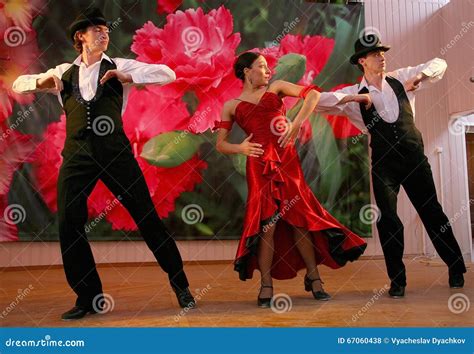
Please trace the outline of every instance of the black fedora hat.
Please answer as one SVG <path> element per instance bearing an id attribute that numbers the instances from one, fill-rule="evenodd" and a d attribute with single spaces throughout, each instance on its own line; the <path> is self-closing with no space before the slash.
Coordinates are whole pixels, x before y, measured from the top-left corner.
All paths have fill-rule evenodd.
<path id="1" fill-rule="evenodd" d="M 92 7 L 87 9 L 76 17 L 76 18 L 69 27 L 69 33 L 70 37 L 74 42 L 74 34 L 79 30 L 84 29 L 90 26 L 99 25 L 103 25 L 108 26 L 109 24 L 100 10 L 96 7 Z"/>
<path id="2" fill-rule="evenodd" d="M 350 63 L 354 65 L 358 64 L 358 58 L 362 57 L 371 52 L 378 51 L 387 51 L 392 47 L 383 45 L 377 35 L 373 34 L 365 34 L 357 40 L 354 45 L 354 54 L 350 58 Z"/>

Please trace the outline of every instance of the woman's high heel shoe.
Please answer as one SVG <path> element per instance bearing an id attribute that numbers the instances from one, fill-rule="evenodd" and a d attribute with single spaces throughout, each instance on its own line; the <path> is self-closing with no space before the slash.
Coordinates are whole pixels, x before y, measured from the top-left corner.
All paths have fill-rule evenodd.
<path id="1" fill-rule="evenodd" d="M 258 307 L 263 308 L 269 308 L 271 307 L 271 303 L 272 297 L 268 298 L 260 298 L 258 295 L 257 302 Z M 263 288 L 269 288 L 273 289 L 273 286 L 263 285 L 261 285 L 259 296 Z"/>
<path id="2" fill-rule="evenodd" d="M 309 292 L 310 291 L 312 292 L 313 296 L 316 300 L 323 301 L 328 301 L 332 297 L 327 293 L 322 288 L 323 281 L 319 278 L 311 279 L 306 275 L 304 279 L 305 290 Z M 313 291 L 312 284 L 316 281 L 320 281 L 321 283 L 321 289 L 323 290 L 317 291 Z"/>

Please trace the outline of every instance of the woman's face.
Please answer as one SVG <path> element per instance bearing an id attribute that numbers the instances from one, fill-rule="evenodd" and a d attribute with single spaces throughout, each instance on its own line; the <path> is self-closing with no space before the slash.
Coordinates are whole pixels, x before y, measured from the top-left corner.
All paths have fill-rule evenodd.
<path id="1" fill-rule="evenodd" d="M 246 76 L 246 80 L 248 80 L 252 86 L 261 86 L 268 85 L 269 81 L 271 77 L 271 71 L 268 67 L 266 59 L 261 55 L 252 63 L 251 68 L 244 68 L 244 72 Z"/>

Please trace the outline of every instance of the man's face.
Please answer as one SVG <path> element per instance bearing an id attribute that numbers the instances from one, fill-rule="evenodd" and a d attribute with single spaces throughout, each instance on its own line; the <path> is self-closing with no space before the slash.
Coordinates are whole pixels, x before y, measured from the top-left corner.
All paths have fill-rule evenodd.
<path id="1" fill-rule="evenodd" d="M 364 67 L 364 71 L 365 73 L 369 72 L 378 73 L 384 72 L 386 68 L 385 53 L 384 51 L 377 51 L 366 54 L 366 57 L 362 58 L 359 59 L 359 63 Z"/>
<path id="2" fill-rule="evenodd" d="M 94 26 L 89 26 L 86 31 L 86 32 L 80 35 L 80 39 L 81 39 L 83 43 L 83 47 L 87 49 L 92 52 L 104 52 L 107 50 L 109 41 L 109 30 L 107 26 L 101 25 L 96 25 Z"/>

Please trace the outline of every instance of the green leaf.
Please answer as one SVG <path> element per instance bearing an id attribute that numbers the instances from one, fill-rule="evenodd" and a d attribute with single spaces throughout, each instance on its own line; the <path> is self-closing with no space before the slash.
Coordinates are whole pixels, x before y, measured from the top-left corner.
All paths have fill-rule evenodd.
<path id="1" fill-rule="evenodd" d="M 344 78 L 344 83 L 351 83 L 356 82 L 357 78 L 362 75 L 355 65 L 350 64 L 349 59 L 353 52 L 354 43 L 358 38 L 360 32 L 364 26 L 363 16 L 358 12 L 353 15 L 357 18 L 351 19 L 350 23 L 340 18 L 337 18 L 336 34 L 335 39 L 335 45 L 331 55 L 328 61 L 323 69 L 315 79 L 313 83 L 317 85 L 326 91 L 341 83 L 341 78 Z"/>
<path id="2" fill-rule="evenodd" d="M 320 184 L 316 195 L 329 209 L 334 204 L 337 193 L 341 186 L 343 179 L 341 161 L 341 157 L 332 128 L 328 122 L 323 116 L 313 113 L 310 118 L 313 135 L 312 139 L 315 147 L 315 152 L 319 161 L 320 169 Z"/>
<path id="3" fill-rule="evenodd" d="M 306 70 L 306 57 L 303 55 L 290 53 L 280 58 L 277 65 L 275 69 L 275 74 L 272 79 L 272 81 L 279 80 L 283 80 L 288 81 L 293 83 L 297 83 L 301 79 L 304 74 Z"/>
<path id="4" fill-rule="evenodd" d="M 303 99 L 299 99 L 294 105 L 287 113 L 287 116 L 292 122 L 301 108 L 303 103 Z"/>
<path id="5" fill-rule="evenodd" d="M 202 223 L 197 223 L 194 225 L 197 230 L 203 235 L 208 236 L 212 236 L 214 235 L 214 231 L 207 225 Z"/>
<path id="6" fill-rule="evenodd" d="M 185 131 L 174 131 L 157 135 L 149 140 L 144 146 L 141 155 L 148 163 L 160 167 L 175 167 L 188 160 L 195 155 L 204 139 L 201 137 Z"/>
<path id="7" fill-rule="evenodd" d="M 233 165 L 237 172 L 244 176 L 246 176 L 246 163 L 247 159 L 245 155 L 243 154 L 233 154 L 231 157 Z"/>

